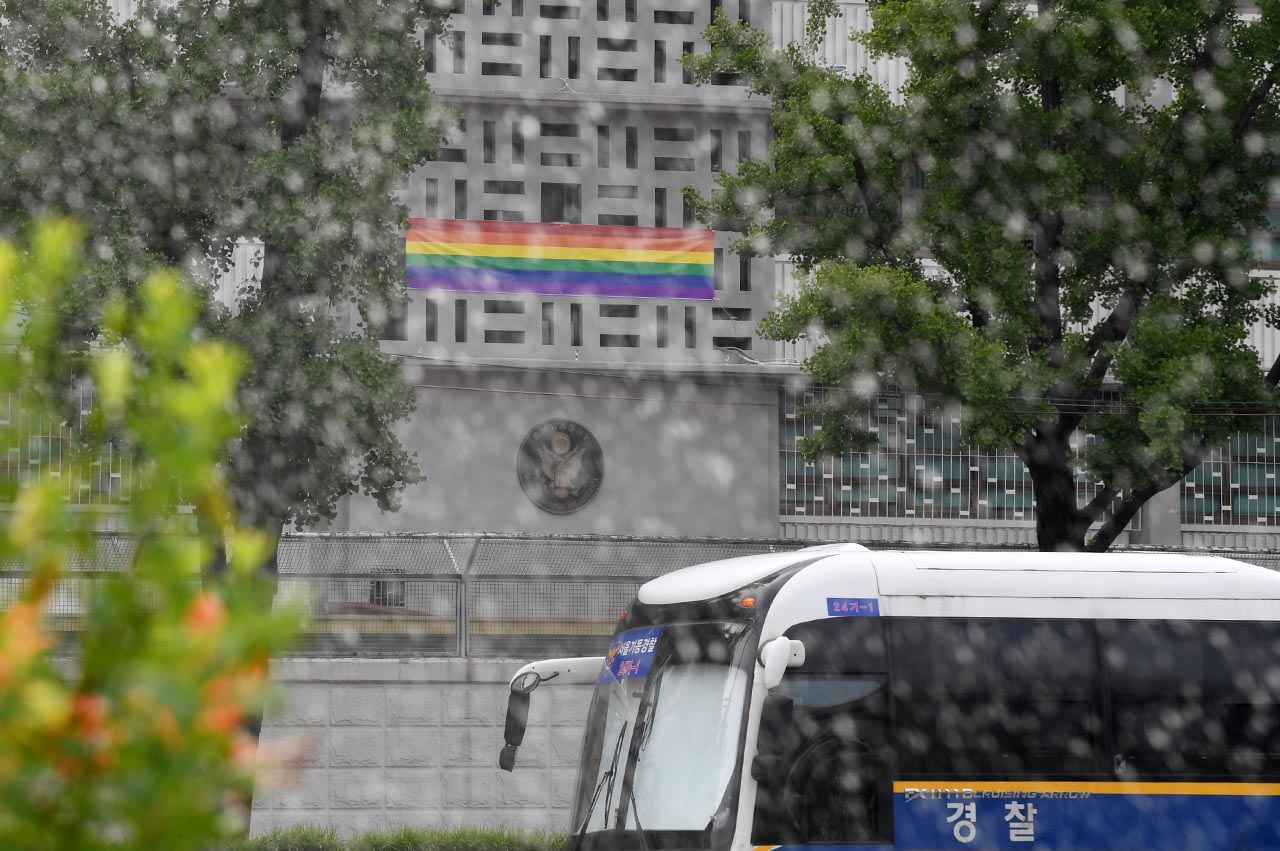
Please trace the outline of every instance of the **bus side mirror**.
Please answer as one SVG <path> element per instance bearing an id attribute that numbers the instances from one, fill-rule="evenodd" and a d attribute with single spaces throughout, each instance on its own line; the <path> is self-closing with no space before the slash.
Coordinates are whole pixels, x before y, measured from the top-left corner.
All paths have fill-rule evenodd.
<path id="1" fill-rule="evenodd" d="M 767 690 L 772 690 L 780 684 L 787 668 L 803 666 L 806 656 L 803 642 L 781 636 L 761 646 L 759 653 L 759 659 L 764 668 L 764 685 Z"/>
<path id="2" fill-rule="evenodd" d="M 536 672 L 527 672 L 512 681 L 505 722 L 504 736 L 505 744 L 500 754 L 499 767 L 509 772 L 514 769 L 517 749 L 522 743 L 527 724 L 530 704 L 530 694 L 542 680 Z"/>

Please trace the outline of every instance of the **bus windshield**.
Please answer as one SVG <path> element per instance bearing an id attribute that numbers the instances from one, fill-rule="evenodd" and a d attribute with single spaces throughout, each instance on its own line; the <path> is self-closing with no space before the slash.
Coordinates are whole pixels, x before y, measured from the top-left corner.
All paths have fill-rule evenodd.
<path id="1" fill-rule="evenodd" d="M 746 651 L 748 628 L 742 625 L 717 623 L 658 626 L 628 631 L 614 638 L 590 708 L 573 818 L 573 834 L 583 837 L 584 847 L 695 847 L 704 845 L 710 825 L 731 823 L 743 719 L 748 699 L 750 672 Z"/>

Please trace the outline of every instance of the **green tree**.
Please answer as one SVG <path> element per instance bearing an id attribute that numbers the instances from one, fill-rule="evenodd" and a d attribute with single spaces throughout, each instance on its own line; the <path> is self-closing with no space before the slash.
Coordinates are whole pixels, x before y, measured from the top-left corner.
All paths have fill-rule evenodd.
<path id="1" fill-rule="evenodd" d="M 174 273 L 156 271 L 133 290 L 132 302 L 115 297 L 104 311 L 102 345 L 89 363 L 98 391 L 89 427 L 71 458 L 48 455 L 5 465 L 0 476 L 0 498 L 11 508 L 0 523 L 0 558 L 27 573 L 18 598 L 0 613 L 0 847 L 71 851 L 102 849 L 201 849 L 236 828 L 228 813 L 251 791 L 256 748 L 241 728 L 242 718 L 260 713 L 270 658 L 297 628 L 293 614 L 272 611 L 271 589 L 259 573 L 276 536 L 237 525 L 220 467 L 226 445 L 241 429 L 234 391 L 245 359 L 224 342 L 192 339 L 199 305 Z M 0 324 L 16 333 L 0 351 L 0 391 L 21 400 L 23 414 L 0 425 L 7 446 L 31 443 L 26 424 L 59 415 L 62 400 L 48 393 L 51 364 L 64 363 L 60 316 L 83 268 L 77 227 L 52 221 L 36 228 L 27 247 L 0 241 Z M 126 473 L 132 498 L 118 518 L 137 545 L 128 571 L 112 573 L 95 559 L 93 512 L 77 510 L 64 499 L 65 480 L 92 490 L 98 481 L 94 463 L 107 438 L 130 447 L 138 461 Z M 230 540 L 229 566 L 219 578 L 200 580 L 203 567 Z M 79 647 L 73 663 L 57 658 L 68 630 Z M 195 526 L 218 529 L 219 539 L 194 532 Z"/>
<path id="2" fill-rule="evenodd" d="M 1261 0 L 1257 15 L 1241 15 L 1232 0 L 1185 2 L 1058 0 L 1032 5 L 992 2 L 881 0 L 870 5 L 873 30 L 859 37 L 874 56 L 906 60 L 909 71 L 899 97 L 866 76 L 820 68 L 808 44 L 774 52 L 763 34 L 719 17 L 708 30 L 711 51 L 689 61 L 700 81 L 717 72 L 737 72 L 774 102 L 771 156 L 724 175 L 711 199 L 695 199 L 704 220 L 743 232 L 742 250 L 793 254 L 812 275 L 799 296 L 766 319 L 762 333 L 777 339 L 810 338 L 818 347 L 805 368 L 834 395 L 819 411 L 824 428 L 806 449 L 818 455 L 872 443 L 855 418 L 879 387 L 890 386 L 962 406 L 969 439 L 983 446 L 1009 448 L 1028 465 L 1037 501 L 1037 532 L 1040 549 L 1106 549 L 1148 499 L 1176 482 L 1235 431 L 1256 429 L 1258 412 L 1274 412 L 1279 363 L 1268 372 L 1246 342 L 1250 325 L 1278 319 L 1262 305 L 1271 285 L 1253 274 L 1247 232 L 1262 228 L 1269 197 L 1280 192 L 1280 3 Z M 1080 469 L 1104 485 L 1091 502 L 1078 506 L 1073 478 Z M 1100 438 L 1077 457 L 1069 440 L 1082 431 Z"/>
<path id="3" fill-rule="evenodd" d="M 141 5 L 133 18 L 115 22 L 101 0 L 0 1 L 0 135 L 0 227 L 12 232 L 30 214 L 69 210 L 85 218 L 91 235 L 90 267 L 62 312 L 63 335 L 84 353 L 100 325 L 104 292 L 163 264 L 226 270 L 238 237 L 261 243 L 260 273 L 230 313 L 206 303 L 202 327 L 239 345 L 249 358 L 239 398 L 250 419 L 229 452 L 228 471 L 236 506 L 246 521 L 269 529 L 333 518 L 339 498 L 360 491 L 392 510 L 404 485 L 419 480 L 417 465 L 395 436 L 395 425 L 412 411 L 413 397 L 396 361 L 381 354 L 378 341 L 387 308 L 403 298 L 402 242 L 407 212 L 391 195 L 437 147 L 447 114 L 433 105 L 425 80 L 428 38 L 442 29 L 445 12 L 427 0 L 388 0 L 367 4 L 311 0 L 264 0 L 252 4 L 197 0 Z"/>

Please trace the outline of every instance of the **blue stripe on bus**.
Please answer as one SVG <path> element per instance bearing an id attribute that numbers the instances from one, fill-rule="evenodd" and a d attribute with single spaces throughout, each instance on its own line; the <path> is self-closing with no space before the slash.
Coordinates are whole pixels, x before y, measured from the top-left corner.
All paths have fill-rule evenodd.
<path id="1" fill-rule="evenodd" d="M 962 791 L 964 783 L 947 783 L 955 791 L 938 796 L 894 794 L 895 845 L 759 846 L 784 851 L 937 851 L 1185 851 L 1280 851 L 1280 794 L 1224 794 L 1220 788 L 1209 794 L 1164 794 L 1147 791 L 1153 784 L 1143 784 L 1143 793 L 998 791 Z"/>

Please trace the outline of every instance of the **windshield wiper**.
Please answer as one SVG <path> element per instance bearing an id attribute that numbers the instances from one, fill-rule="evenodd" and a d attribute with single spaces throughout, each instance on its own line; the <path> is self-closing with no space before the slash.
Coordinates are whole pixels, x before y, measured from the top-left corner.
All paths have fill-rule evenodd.
<path id="1" fill-rule="evenodd" d="M 631 815 L 636 822 L 642 851 L 650 851 L 648 842 L 645 831 L 638 815 L 638 807 L 635 795 L 633 782 L 629 789 L 630 795 Z"/>
<path id="2" fill-rule="evenodd" d="M 582 824 L 575 838 L 575 846 L 580 846 L 582 838 L 585 834 L 601 791 L 608 785 L 608 792 L 606 796 L 604 823 L 603 827 L 607 827 L 609 803 L 612 795 L 614 777 L 616 773 L 617 764 L 621 754 L 622 744 L 629 723 L 624 721 L 617 738 L 611 763 L 609 768 L 601 777 L 595 790 Z"/>

